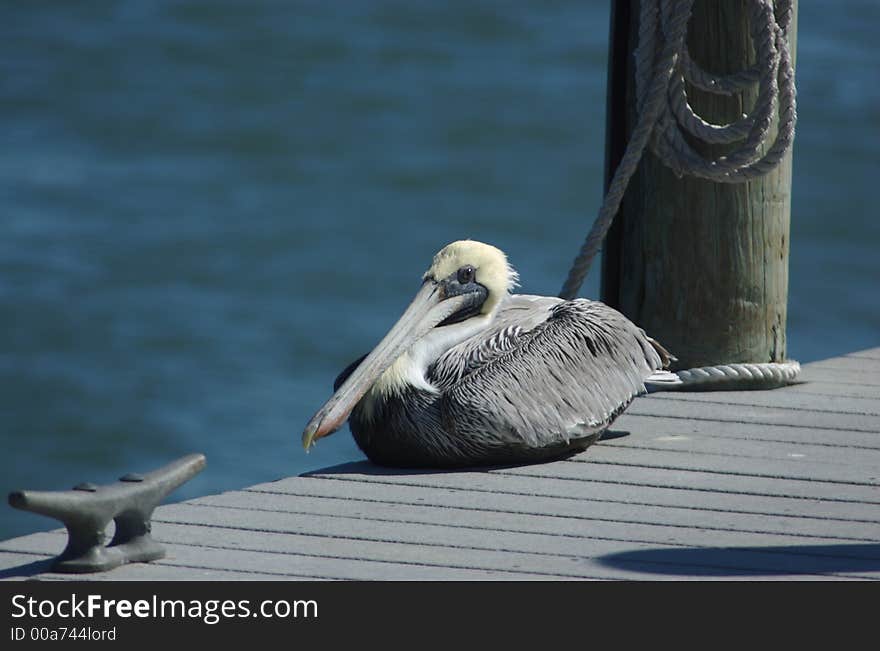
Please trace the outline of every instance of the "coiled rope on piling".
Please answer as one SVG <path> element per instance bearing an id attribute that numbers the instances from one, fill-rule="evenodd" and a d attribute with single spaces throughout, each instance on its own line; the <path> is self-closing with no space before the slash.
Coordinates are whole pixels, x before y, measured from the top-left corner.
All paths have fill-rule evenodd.
<path id="1" fill-rule="evenodd" d="M 794 72 L 788 40 L 793 14 L 792 0 L 778 0 L 778 13 L 772 0 L 749 0 L 751 36 L 756 50 L 756 63 L 748 70 L 724 76 L 713 75 L 701 69 L 690 57 L 684 40 L 694 0 L 641 0 L 638 44 L 635 54 L 637 120 L 622 158 L 613 175 L 597 217 L 573 263 L 559 296 L 569 300 L 577 294 L 619 208 L 629 182 L 636 170 L 646 147 L 678 176 L 689 175 L 722 183 L 740 183 L 766 174 L 777 166 L 789 150 L 794 138 L 796 119 Z M 789 383 L 797 377 L 800 369 L 798 362 L 789 361 L 781 363 L 725 365 L 677 372 L 683 383 L 677 388 L 746 385 L 756 388 L 769 388 Z M 707 92 L 729 96 L 757 83 L 758 95 L 751 114 L 729 124 L 713 124 L 698 116 L 688 102 L 685 81 Z M 694 151 L 685 138 L 685 133 L 708 143 L 743 143 L 725 156 L 709 160 Z M 762 157 L 775 118 L 778 113 L 777 137 Z M 717 373 L 711 369 L 726 369 Z"/>

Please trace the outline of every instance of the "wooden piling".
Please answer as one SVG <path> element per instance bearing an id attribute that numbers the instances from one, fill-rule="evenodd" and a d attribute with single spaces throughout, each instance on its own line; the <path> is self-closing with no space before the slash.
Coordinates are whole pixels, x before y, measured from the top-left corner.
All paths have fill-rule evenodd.
<path id="1" fill-rule="evenodd" d="M 777 168 L 761 178 L 738 184 L 725 184 L 689 177 L 678 178 L 647 149 L 605 242 L 602 265 L 601 299 L 624 313 L 679 357 L 677 369 L 737 362 L 781 362 L 786 358 L 786 321 L 791 183 L 791 150 Z M 692 58 L 706 70 L 720 75 L 744 70 L 756 61 L 745 0 L 715 1 L 696 0 L 686 39 Z M 618 0 L 612 5 L 606 155 L 606 188 L 635 122 L 634 50 L 638 39 L 638 0 Z M 713 123 L 730 123 L 752 109 L 758 88 L 733 96 L 713 95 L 687 85 L 688 98 L 696 113 Z M 692 146 L 702 155 L 713 158 L 733 150 L 737 145 L 709 145 L 691 140 Z M 790 32 L 792 56 L 795 50 L 797 3 Z M 771 131 L 767 149 L 776 135 Z"/>

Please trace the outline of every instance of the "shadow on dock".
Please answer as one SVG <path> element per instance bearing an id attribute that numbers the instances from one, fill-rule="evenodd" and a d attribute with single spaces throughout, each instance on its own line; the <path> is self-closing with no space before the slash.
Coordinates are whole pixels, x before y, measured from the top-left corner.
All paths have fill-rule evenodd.
<path id="1" fill-rule="evenodd" d="M 524 461 L 510 464 L 490 465 L 473 467 L 469 466 L 443 468 L 403 467 L 389 467 L 377 465 L 367 460 L 343 463 L 302 473 L 301 477 L 354 474 L 375 476 L 390 475 L 397 476 L 472 472 L 477 473 L 483 473 L 494 470 L 546 464 L 548 459 L 537 459 L 533 461 Z M 596 445 L 603 441 L 616 439 L 629 436 L 631 432 L 624 430 L 605 430 Z M 583 450 L 577 450 L 561 455 L 557 460 L 563 460 L 590 453 L 590 448 Z"/>
<path id="2" fill-rule="evenodd" d="M 880 570 L 880 543 L 851 544 L 792 545 L 778 546 L 660 548 L 621 552 L 597 558 L 598 562 L 610 567 L 670 576 L 715 576 L 720 578 L 739 576 L 776 576 L 812 574 L 821 575 L 875 572 Z"/>
<path id="3" fill-rule="evenodd" d="M 18 566 L 0 569 L 0 580 L 16 578 L 22 578 L 33 577 L 37 575 L 51 571 L 54 559 L 43 559 L 23 564 Z"/>
<path id="4" fill-rule="evenodd" d="M 302 473 L 300 477 L 323 477 L 335 475 L 399 476 L 420 475 L 432 475 L 450 473 L 463 473 L 468 472 L 483 473 L 491 470 L 523 466 L 532 464 L 518 464 L 491 466 L 484 466 L 476 468 L 468 467 L 438 468 L 422 468 L 388 467 L 377 465 L 367 460 L 347 462 Z"/>

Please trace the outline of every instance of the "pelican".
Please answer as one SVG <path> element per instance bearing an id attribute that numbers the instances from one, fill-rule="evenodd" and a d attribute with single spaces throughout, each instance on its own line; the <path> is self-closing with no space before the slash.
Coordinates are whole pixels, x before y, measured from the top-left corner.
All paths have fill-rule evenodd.
<path id="1" fill-rule="evenodd" d="M 645 393 L 647 380 L 662 382 L 674 374 L 663 370 L 674 357 L 619 312 L 597 301 L 512 294 L 519 277 L 499 248 L 476 241 L 462 239 L 440 249 L 423 278 L 421 288 L 400 319 L 372 351 L 346 368 L 334 383 L 334 393 L 307 424 L 302 439 L 306 451 L 317 440 L 338 430 L 348 418 L 356 445 L 376 464 L 397 467 L 454 467 L 535 462 L 570 456 L 589 447 L 637 395 Z"/>

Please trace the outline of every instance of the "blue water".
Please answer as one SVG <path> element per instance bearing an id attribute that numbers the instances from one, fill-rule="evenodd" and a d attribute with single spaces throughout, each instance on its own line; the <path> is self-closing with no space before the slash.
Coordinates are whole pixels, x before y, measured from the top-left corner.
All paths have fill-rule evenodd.
<path id="1" fill-rule="evenodd" d="M 555 294 L 601 200 L 608 17 L 607 4 L 570 0 L 518 2 L 130 2 L 2 2 L 0 26 L 0 454 L 0 490 L 68 488 L 79 481 L 109 482 L 127 471 L 146 471 L 194 450 L 208 455 L 208 469 L 173 495 L 176 500 L 231 489 L 362 457 L 345 429 L 306 455 L 298 443 L 304 423 L 329 395 L 337 371 L 376 342 L 410 299 L 433 253 L 446 242 L 466 237 L 490 241 L 508 252 L 528 292 Z M 880 345 L 880 237 L 874 193 L 880 173 L 880 83 L 876 40 L 880 4 L 850 1 L 825 10 L 820 3 L 801 3 L 797 54 L 799 122 L 795 149 L 788 357 L 808 361 Z M 0 539 L 55 526 L 50 520 L 1 507 Z M 598 296 L 596 273 L 585 284 L 583 295 Z"/>

